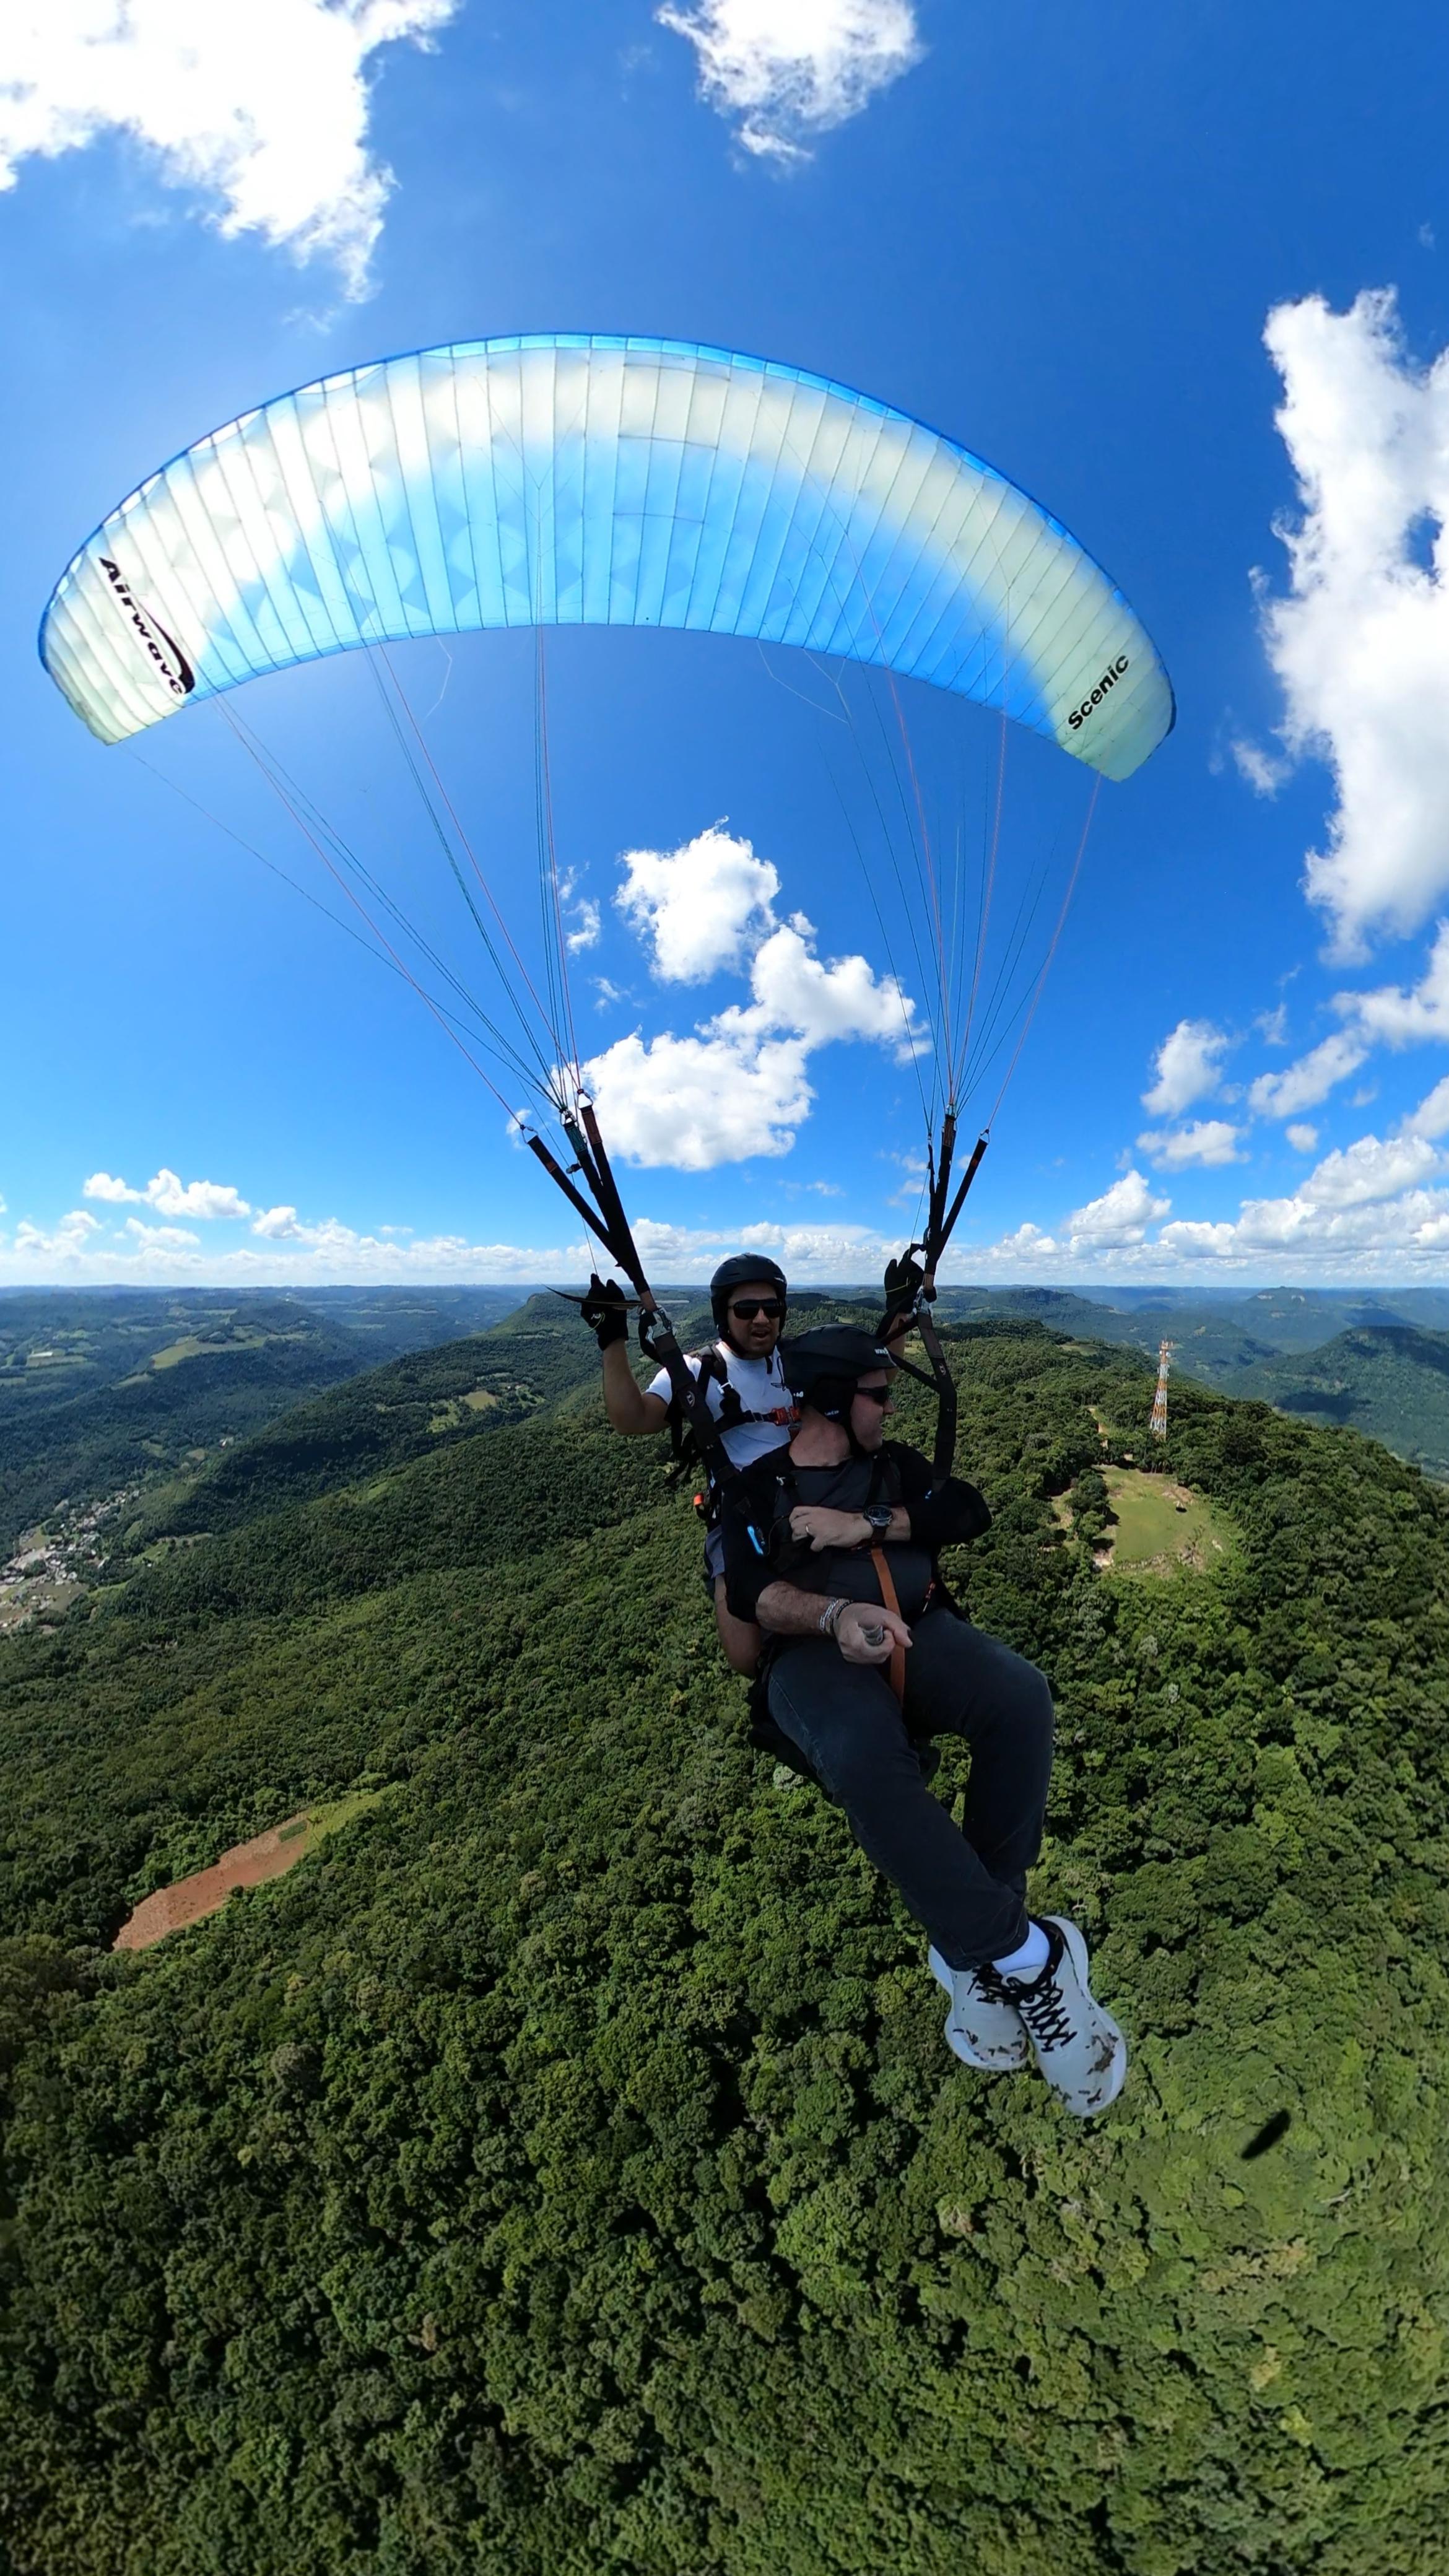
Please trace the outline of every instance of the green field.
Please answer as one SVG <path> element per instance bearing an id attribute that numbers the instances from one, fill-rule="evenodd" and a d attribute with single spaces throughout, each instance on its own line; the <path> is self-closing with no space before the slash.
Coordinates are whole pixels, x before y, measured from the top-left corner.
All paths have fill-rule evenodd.
<path id="1" fill-rule="evenodd" d="M 1112 1571 L 1125 1574 L 1163 1576 L 1175 1572 L 1206 1572 L 1230 1559 L 1235 1549 L 1230 1525 L 1206 1500 L 1182 1486 L 1133 1468 L 1106 1468 L 1103 1472 L 1116 1525 L 1109 1533 L 1104 1553 Z"/>

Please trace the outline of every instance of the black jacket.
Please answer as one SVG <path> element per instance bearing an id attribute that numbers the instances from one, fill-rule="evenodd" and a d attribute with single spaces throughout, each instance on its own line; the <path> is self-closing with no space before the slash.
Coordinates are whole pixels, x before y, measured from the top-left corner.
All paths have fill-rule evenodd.
<path id="1" fill-rule="evenodd" d="M 797 1475 L 816 1476 L 820 1470 L 797 1470 L 785 1443 L 734 1477 L 726 1491 L 721 1514 L 728 1605 L 738 1619 L 754 1621 L 760 1592 L 779 1579 L 809 1591 L 880 1601 L 869 1547 L 816 1552 L 790 1535 L 789 1513 L 804 1498 L 798 1488 Z M 905 1605 L 913 1592 L 918 1605 L 927 1584 L 939 1584 L 935 1560 L 941 1548 L 977 1537 L 990 1526 L 990 1512 L 976 1488 L 953 1476 L 937 1480 L 927 1458 L 904 1443 L 887 1441 L 871 1461 L 860 1504 L 842 1499 L 835 1507 L 849 1509 L 876 1502 L 903 1505 L 909 1515 L 911 1539 L 886 1545 L 886 1554 L 906 1616 L 920 1615 Z M 838 1470 L 843 1478 L 856 1462 L 847 1458 Z M 925 1581 L 915 1577 L 924 1557 Z"/>

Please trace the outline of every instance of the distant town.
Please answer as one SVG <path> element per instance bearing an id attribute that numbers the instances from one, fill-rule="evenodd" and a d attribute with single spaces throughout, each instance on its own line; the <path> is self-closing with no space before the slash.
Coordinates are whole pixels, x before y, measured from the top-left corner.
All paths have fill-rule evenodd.
<path id="1" fill-rule="evenodd" d="M 47 1526 L 24 1533 L 14 1554 L 0 1569 L 0 1633 L 8 1633 L 33 1621 L 53 1626 L 73 1601 L 96 1582 L 109 1558 L 102 1535 L 124 1506 L 136 1500 L 142 1488 L 132 1484 L 90 1506 L 72 1511 L 68 1498 L 58 1505 Z"/>

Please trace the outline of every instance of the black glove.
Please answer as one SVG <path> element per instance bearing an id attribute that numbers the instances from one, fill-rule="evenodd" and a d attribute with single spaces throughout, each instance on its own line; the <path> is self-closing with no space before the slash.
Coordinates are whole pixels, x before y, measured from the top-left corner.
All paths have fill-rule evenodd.
<path id="1" fill-rule="evenodd" d="M 581 1303 L 581 1316 L 584 1323 L 594 1330 L 601 1353 L 614 1343 L 627 1340 L 629 1329 L 625 1291 L 613 1280 L 606 1282 L 594 1273 L 590 1273 L 588 1296 Z"/>
<path id="2" fill-rule="evenodd" d="M 924 1282 L 924 1268 L 909 1249 L 887 1265 L 884 1281 L 887 1326 L 893 1318 L 912 1309 Z"/>

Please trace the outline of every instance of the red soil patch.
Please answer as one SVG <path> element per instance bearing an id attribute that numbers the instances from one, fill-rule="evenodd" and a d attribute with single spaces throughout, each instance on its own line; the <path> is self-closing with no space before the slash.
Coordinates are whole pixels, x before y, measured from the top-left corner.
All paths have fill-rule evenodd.
<path id="1" fill-rule="evenodd" d="M 217 1863 L 177 1883 L 155 1891 L 138 1906 L 116 1936 L 114 1950 L 148 1947 L 169 1933 L 219 1910 L 234 1889 L 256 1885 L 288 1871 L 309 1849 L 308 1817 L 304 1812 L 224 1853 Z"/>

